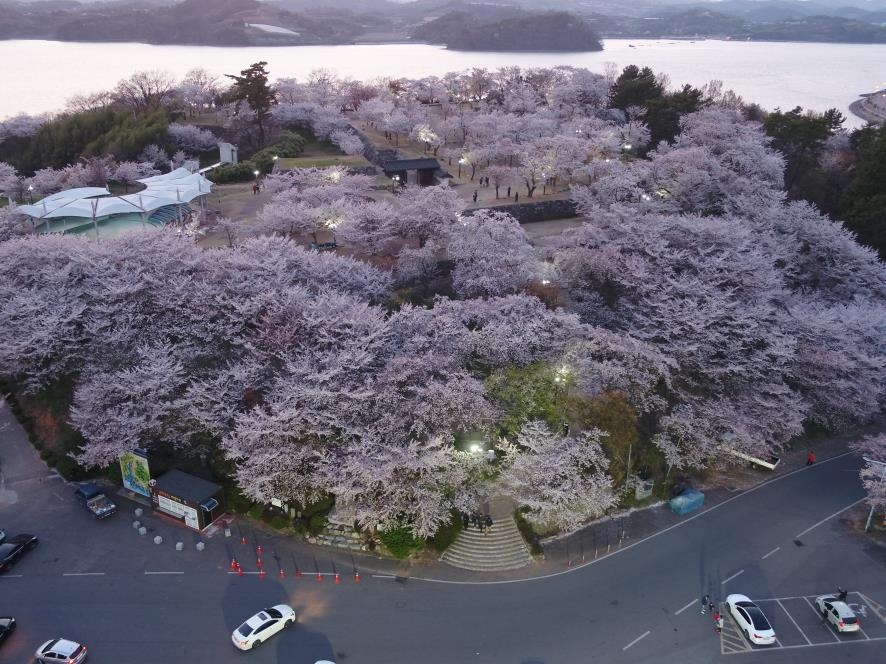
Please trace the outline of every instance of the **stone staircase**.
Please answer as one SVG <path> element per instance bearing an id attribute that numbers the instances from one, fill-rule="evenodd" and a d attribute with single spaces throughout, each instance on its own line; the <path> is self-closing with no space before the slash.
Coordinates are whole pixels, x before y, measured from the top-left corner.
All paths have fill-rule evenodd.
<path id="1" fill-rule="evenodd" d="M 458 568 L 476 571 L 500 571 L 517 569 L 527 566 L 532 562 L 532 558 L 513 518 L 513 503 L 507 499 L 493 499 L 488 506 L 488 512 L 494 521 L 490 534 L 484 535 L 483 531 L 472 526 L 467 530 L 460 532 L 455 541 L 441 556 L 440 560 Z"/>

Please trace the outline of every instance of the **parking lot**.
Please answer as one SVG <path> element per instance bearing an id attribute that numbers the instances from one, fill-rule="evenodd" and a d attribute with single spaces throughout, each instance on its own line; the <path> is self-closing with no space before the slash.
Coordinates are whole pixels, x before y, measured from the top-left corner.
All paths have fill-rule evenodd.
<path id="1" fill-rule="evenodd" d="M 721 635 L 721 654 L 736 654 L 756 651 L 833 646 L 838 646 L 861 641 L 886 641 L 886 607 L 860 592 L 850 592 L 847 601 L 860 620 L 861 630 L 855 633 L 839 634 L 831 624 L 824 620 L 815 607 L 815 595 L 764 599 L 752 598 L 769 620 L 776 634 L 776 644 L 768 646 L 751 645 L 728 612 L 724 614 L 724 626 Z"/>

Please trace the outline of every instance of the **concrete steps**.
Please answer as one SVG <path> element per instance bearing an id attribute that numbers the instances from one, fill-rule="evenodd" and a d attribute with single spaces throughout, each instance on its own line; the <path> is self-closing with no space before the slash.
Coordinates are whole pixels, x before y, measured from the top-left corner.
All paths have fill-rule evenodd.
<path id="1" fill-rule="evenodd" d="M 500 571 L 517 569 L 527 566 L 532 562 L 532 558 L 507 505 L 492 503 L 490 512 L 494 523 L 491 532 L 487 535 L 473 527 L 459 533 L 455 541 L 441 556 L 440 560 L 458 568 L 476 571 Z"/>

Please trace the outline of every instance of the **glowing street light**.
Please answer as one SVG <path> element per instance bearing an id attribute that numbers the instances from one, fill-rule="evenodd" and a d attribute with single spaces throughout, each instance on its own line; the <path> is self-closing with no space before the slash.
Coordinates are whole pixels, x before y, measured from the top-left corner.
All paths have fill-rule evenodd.
<path id="1" fill-rule="evenodd" d="M 467 160 L 463 157 L 458 160 L 458 177 L 461 178 L 461 169 L 462 165 L 466 164 Z"/>
<path id="2" fill-rule="evenodd" d="M 28 184 L 28 188 L 29 196 L 29 200 L 30 204 L 33 204 L 33 197 L 32 193 L 34 188 L 33 185 Z"/>
<path id="3" fill-rule="evenodd" d="M 392 178 L 392 193 L 395 193 L 396 186 L 399 184 L 400 180 L 400 176 L 395 174 Z"/>

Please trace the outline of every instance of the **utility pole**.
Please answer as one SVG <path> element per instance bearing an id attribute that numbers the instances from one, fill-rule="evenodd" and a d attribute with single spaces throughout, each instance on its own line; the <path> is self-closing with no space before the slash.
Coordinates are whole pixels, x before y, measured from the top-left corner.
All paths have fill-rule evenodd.
<path id="1" fill-rule="evenodd" d="M 863 456 L 863 459 L 866 463 L 879 466 L 881 471 L 881 481 L 886 482 L 886 462 L 876 461 Z M 874 510 L 874 506 L 872 505 L 869 512 L 864 531 L 869 533 Z"/>

